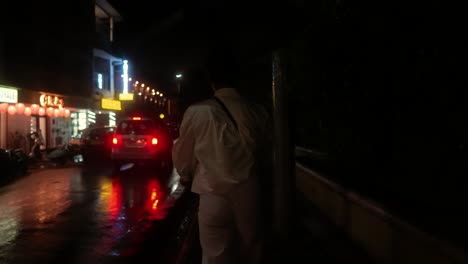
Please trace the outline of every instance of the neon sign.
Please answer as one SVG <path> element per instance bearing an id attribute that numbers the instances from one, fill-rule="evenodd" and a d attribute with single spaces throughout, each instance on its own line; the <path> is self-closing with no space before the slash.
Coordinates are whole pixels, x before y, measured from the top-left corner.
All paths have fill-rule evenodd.
<path id="1" fill-rule="evenodd" d="M 63 108 L 64 106 L 64 100 L 62 97 L 50 95 L 42 94 L 40 97 L 40 102 L 39 102 L 42 107 L 54 107 Z"/>

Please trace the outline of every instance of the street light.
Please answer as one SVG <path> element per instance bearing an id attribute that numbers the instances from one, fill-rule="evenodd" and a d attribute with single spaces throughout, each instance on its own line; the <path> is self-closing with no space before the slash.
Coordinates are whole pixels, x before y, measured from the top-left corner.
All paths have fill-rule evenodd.
<path id="1" fill-rule="evenodd" d="M 183 76 L 182 73 L 178 73 L 174 76 L 176 77 L 177 85 L 177 91 L 179 95 L 181 92 L 181 80 Z"/>

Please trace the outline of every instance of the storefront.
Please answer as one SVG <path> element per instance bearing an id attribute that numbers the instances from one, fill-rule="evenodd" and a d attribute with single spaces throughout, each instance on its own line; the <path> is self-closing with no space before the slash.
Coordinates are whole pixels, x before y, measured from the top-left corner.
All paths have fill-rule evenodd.
<path id="1" fill-rule="evenodd" d="M 95 108 L 100 110 L 95 111 L 95 117 L 96 125 L 101 126 L 116 126 L 117 117 L 117 113 L 119 113 L 122 109 L 121 103 L 119 100 L 115 100 L 106 98 L 102 98 L 99 103 L 99 107 L 97 104 Z"/>
<path id="2" fill-rule="evenodd" d="M 5 148 L 22 148 L 28 153 L 32 145 L 31 134 L 36 133 L 40 136 L 44 144 L 41 148 L 52 148 L 69 142 L 73 137 L 75 130 L 87 128 L 88 122 L 84 123 L 79 121 L 79 114 L 83 111 L 87 111 L 89 104 L 88 100 L 81 98 L 28 90 L 8 87 L 0 87 L 0 147 Z M 77 115 L 77 120 L 72 119 Z"/>
<path id="3" fill-rule="evenodd" d="M 13 108 L 9 107 L 18 103 L 18 91 L 16 88 L 4 86 L 0 86 L 0 148 L 4 149 L 8 147 L 8 139 L 9 135 L 8 130 L 8 111 L 13 112 Z"/>

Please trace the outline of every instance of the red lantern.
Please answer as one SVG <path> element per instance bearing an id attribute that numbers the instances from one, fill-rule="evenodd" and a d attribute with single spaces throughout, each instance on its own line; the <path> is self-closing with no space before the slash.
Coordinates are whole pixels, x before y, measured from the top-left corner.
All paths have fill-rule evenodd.
<path id="1" fill-rule="evenodd" d="M 14 105 L 10 105 L 8 108 L 8 113 L 11 115 L 15 115 L 17 111 L 16 107 Z"/>
<path id="2" fill-rule="evenodd" d="M 67 119 L 70 115 L 70 111 L 67 109 L 65 109 L 64 115 Z"/>
<path id="3" fill-rule="evenodd" d="M 25 107 L 23 103 L 18 103 L 17 105 L 16 103 L 17 113 L 21 115 L 22 113 L 23 115 Z"/>
<path id="4" fill-rule="evenodd" d="M 60 114 L 59 109 L 55 109 L 54 112 L 54 117 L 59 117 L 59 112 Z"/>
<path id="5" fill-rule="evenodd" d="M 32 104 L 31 107 L 31 114 L 35 115 L 38 114 L 39 106 L 36 104 Z"/>
<path id="6" fill-rule="evenodd" d="M 62 108 L 60 108 L 59 111 L 59 115 L 60 117 L 64 117 L 65 110 Z"/>
<path id="7" fill-rule="evenodd" d="M 47 111 L 47 116 L 50 117 L 52 117 L 54 114 L 54 109 L 50 107 L 48 109 L 47 107 L 46 113 Z"/>
<path id="8" fill-rule="evenodd" d="M 30 107 L 26 107 L 24 110 L 24 113 L 26 116 L 30 116 L 31 114 L 31 108 Z"/>
<path id="9" fill-rule="evenodd" d="M 40 107 L 38 111 L 38 113 L 40 116 L 44 116 L 46 112 L 44 108 Z"/>
<path id="10" fill-rule="evenodd" d="M 0 106 L 0 112 L 4 113 L 7 112 L 8 106 L 8 104 L 6 103 L 1 103 Z"/>

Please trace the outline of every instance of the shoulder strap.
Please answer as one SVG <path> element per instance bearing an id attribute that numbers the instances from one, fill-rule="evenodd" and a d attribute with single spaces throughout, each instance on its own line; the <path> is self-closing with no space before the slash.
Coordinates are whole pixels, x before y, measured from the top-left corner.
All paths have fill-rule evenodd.
<path id="1" fill-rule="evenodd" d="M 218 97 L 215 96 L 213 97 L 216 102 L 220 105 L 227 115 L 235 127 L 237 130 L 238 128 L 238 127 L 237 123 L 230 112 L 226 106 Z"/>

